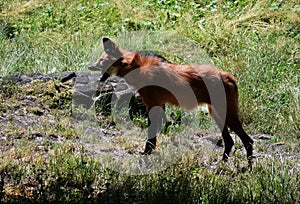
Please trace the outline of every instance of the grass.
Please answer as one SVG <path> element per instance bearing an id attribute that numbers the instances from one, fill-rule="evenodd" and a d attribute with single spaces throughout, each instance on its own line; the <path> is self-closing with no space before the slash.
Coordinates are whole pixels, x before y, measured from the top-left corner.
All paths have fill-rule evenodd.
<path id="1" fill-rule="evenodd" d="M 109 150 L 101 162 L 83 142 L 85 124 L 80 129 L 70 116 L 72 91 L 67 88 L 70 84 L 64 84 L 51 80 L 46 83 L 36 81 L 29 85 L 21 87 L 10 85 L 0 87 L 0 118 L 6 119 L 1 121 L 0 140 L 1 149 L 0 160 L 0 201 L 5 202 L 63 201 L 72 202 L 95 201 L 106 203 L 119 202 L 155 203 L 159 202 L 176 203 L 300 203 L 299 185 L 300 119 L 299 115 L 300 59 L 300 9 L 298 1 L 275 1 L 271 0 L 251 1 L 240 0 L 234 1 L 188 1 L 174 0 L 152 1 L 114 1 L 107 2 L 99 0 L 85 1 L 3 0 L 0 5 L 0 78 L 17 72 L 26 73 L 40 72 L 44 74 L 61 71 L 86 71 L 88 65 L 96 60 L 101 51 L 101 36 L 109 36 L 125 47 L 157 52 L 172 61 L 182 63 L 195 63 L 212 62 L 222 70 L 230 71 L 238 79 L 241 118 L 248 133 L 255 137 L 255 152 L 257 156 L 252 172 L 245 170 L 245 155 L 238 140 L 235 146 L 236 151 L 228 165 L 218 162 L 223 150 L 209 145 L 205 140 L 206 134 L 214 134 L 219 131 L 204 111 L 183 114 L 187 122 L 184 127 L 159 136 L 159 147 L 149 162 L 136 153 L 143 148 L 146 131 L 126 124 L 114 126 L 110 119 L 97 114 L 97 124 L 113 138 L 106 138 L 104 145 L 96 148 L 114 150 L 117 154 L 112 154 Z M 107 167 L 122 165 L 123 170 L 143 168 L 136 161 L 163 170 L 141 175 L 131 175 Z M 182 147 L 192 144 L 182 138 L 193 137 L 198 130 L 203 136 L 191 150 L 173 148 L 179 140 Z M 270 135 L 270 139 L 264 141 L 255 136 L 262 133 Z M 171 157 L 176 149 L 176 162 L 170 162 Z M 190 118 L 196 118 L 197 122 L 187 125 Z M 59 93 L 55 91 L 55 86 L 63 90 Z M 167 168 L 157 161 L 167 162 Z M 25 120 L 25 116 L 30 118 L 29 122 Z M 185 45 L 188 49 L 182 49 Z"/>

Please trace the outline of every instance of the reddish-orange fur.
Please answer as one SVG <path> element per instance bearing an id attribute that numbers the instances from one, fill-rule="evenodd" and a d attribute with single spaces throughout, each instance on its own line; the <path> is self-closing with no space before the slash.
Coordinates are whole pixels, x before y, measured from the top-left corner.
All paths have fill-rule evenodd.
<path id="1" fill-rule="evenodd" d="M 233 145 L 233 141 L 227 129 L 231 128 L 241 139 L 247 151 L 249 162 L 251 162 L 253 141 L 246 133 L 242 127 L 238 113 L 238 91 L 235 78 L 230 73 L 221 71 L 211 64 L 193 65 L 182 65 L 171 63 L 159 57 L 143 55 L 139 52 L 135 51 L 122 50 L 113 42 L 107 38 L 103 38 L 103 42 L 105 51 L 100 58 L 91 68 L 98 67 L 104 69 L 107 74 L 111 75 L 113 74 L 123 78 L 131 85 L 137 89 L 149 113 L 153 107 L 161 107 L 167 103 L 189 109 L 195 108 L 198 104 L 207 103 L 209 111 L 221 130 L 225 145 L 225 150 L 222 158 L 226 161 Z M 152 127 L 149 127 L 148 134 L 148 140 L 146 144 L 145 153 L 150 153 L 155 148 L 156 138 L 156 134 L 161 127 L 159 123 L 162 113 L 158 111 L 154 114 L 152 120 L 150 117 Z"/>

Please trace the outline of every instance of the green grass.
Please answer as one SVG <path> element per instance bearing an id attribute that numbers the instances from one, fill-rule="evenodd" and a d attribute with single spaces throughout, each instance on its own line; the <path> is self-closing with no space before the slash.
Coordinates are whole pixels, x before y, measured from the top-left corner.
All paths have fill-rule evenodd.
<path id="1" fill-rule="evenodd" d="M 220 164 L 214 168 L 201 166 L 201 158 L 189 155 L 184 157 L 175 164 L 165 170 L 147 175 L 141 175 L 135 176 L 119 173 L 103 167 L 100 163 L 87 156 L 82 149 L 69 143 L 63 144 L 55 144 L 49 149 L 48 158 L 36 152 L 32 154 L 34 145 L 23 142 L 18 150 L 10 151 L 10 156 L 14 156 L 14 161 L 7 161 L 6 172 L 9 172 L 10 186 L 5 188 L 5 201 L 57 201 L 79 202 L 88 201 L 114 203 L 126 203 L 131 202 L 146 203 L 199 203 L 296 203 L 300 202 L 299 187 L 299 167 L 295 169 L 295 161 L 279 159 L 274 157 L 263 158 L 261 162 L 256 164 L 252 172 L 244 171 L 236 164 Z"/>
<path id="2" fill-rule="evenodd" d="M 185 3 L 181 1 L 144 2 L 130 1 L 125 4 L 120 1 L 106 3 L 99 1 L 90 2 L 80 1 L 73 2 L 69 1 L 57 2 L 32 1 L 28 3 L 21 1 L 4 1 L 1 6 L 2 14 L 1 26 L 0 67 L 2 77 L 16 72 L 27 73 L 37 72 L 46 73 L 69 70 L 80 70 L 85 71 L 87 66 L 97 59 L 101 46 L 100 42 L 101 36 L 111 36 L 117 40 L 123 33 L 138 30 L 158 31 L 163 30 L 176 33 L 191 39 L 198 43 L 220 69 L 227 70 L 233 73 L 238 80 L 240 91 L 240 101 L 242 119 L 250 132 L 261 132 L 275 134 L 291 134 L 299 137 L 299 81 L 299 23 L 300 25 L 299 6 L 295 1 L 284 2 L 260 1 L 227 1 L 202 1 L 198 3 L 191 1 Z M 159 52 L 159 48 L 153 46 L 154 51 Z"/>
<path id="3" fill-rule="evenodd" d="M 89 199 L 101 202 L 128 202 L 211 203 L 300 203 L 299 182 L 300 111 L 300 7 L 297 0 L 285 1 L 264 0 L 258 1 L 230 0 L 196 1 L 166 0 L 160 1 L 112 1 L 108 2 L 99 0 L 85 1 L 3 0 L 0 4 L 0 78 L 16 72 L 27 73 L 39 72 L 44 74 L 67 70 L 86 71 L 88 66 L 97 59 L 101 51 L 101 36 L 108 36 L 128 48 L 154 51 L 175 62 L 190 63 L 183 55 L 193 54 L 192 61 L 198 63 L 211 61 L 222 70 L 229 71 L 238 79 L 241 118 L 248 134 L 265 133 L 273 136 L 269 141 L 256 140 L 255 147 L 257 158 L 252 172 L 244 171 L 244 152 L 239 150 L 239 143 L 235 146 L 237 150 L 229 164 L 218 163 L 223 148 L 216 150 L 201 144 L 197 153 L 193 152 L 186 153 L 167 169 L 147 175 L 134 176 L 112 171 L 96 159 L 78 141 L 82 132 L 75 126 L 70 115 L 70 91 L 66 90 L 57 94 L 53 88 L 54 80 L 39 86 L 40 82 L 34 82 L 28 87 L 17 87 L 13 86 L 0 87 L 0 118 L 13 113 L 21 118 L 27 114 L 34 120 L 39 120 L 39 125 L 19 125 L 14 123 L 14 117 L 1 124 L 0 137 L 7 138 L 0 140 L 1 149 L 0 160 L 0 200 L 5 202 L 10 201 L 73 201 L 82 202 Z M 109 148 L 117 147 L 134 154 L 145 144 L 139 135 L 147 133 L 134 127 L 122 126 L 110 128 L 111 119 L 99 117 L 97 122 L 101 124 L 101 128 L 107 127 L 117 137 L 107 143 Z M 156 154 L 169 158 L 168 141 L 184 136 L 189 136 L 200 130 L 214 133 L 218 131 L 213 123 L 205 113 L 194 113 L 197 117 L 202 118 L 197 124 L 201 127 L 184 127 L 159 136 L 160 147 Z M 173 33 L 180 37 L 179 43 L 186 39 L 186 44 L 189 48 L 196 43 L 201 49 L 201 54 L 195 53 L 193 48 L 186 53 L 178 52 L 183 44 L 176 44 L 176 39 L 169 39 L 171 47 L 161 49 L 157 44 L 166 42 L 168 37 L 167 33 Z M 157 34 L 164 33 L 161 41 L 153 37 L 141 46 L 135 37 L 145 38 L 150 31 Z M 32 96 L 38 99 L 37 104 L 29 102 L 24 95 Z M 125 38 L 134 31 L 138 30 L 131 41 Z M 37 135 L 42 135 L 43 141 L 33 139 Z M 131 156 L 124 165 L 132 165 Z M 53 136 L 58 137 L 58 141 L 49 140 Z M 46 89 L 45 93 L 39 93 L 39 89 Z M 41 112 L 47 113 L 40 117 L 37 113 Z M 56 97 L 49 97 L 49 92 Z"/>

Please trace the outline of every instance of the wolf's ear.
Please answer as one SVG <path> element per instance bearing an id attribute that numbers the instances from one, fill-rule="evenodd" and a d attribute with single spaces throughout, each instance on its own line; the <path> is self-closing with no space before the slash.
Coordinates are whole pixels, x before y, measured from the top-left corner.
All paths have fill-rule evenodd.
<path id="1" fill-rule="evenodd" d="M 102 38 L 104 50 L 108 55 L 118 58 L 120 58 L 122 55 L 120 49 L 113 41 L 106 37 L 104 37 Z"/>
<path id="2" fill-rule="evenodd" d="M 135 52 L 131 53 L 126 55 L 126 53 L 123 57 L 122 63 L 125 64 L 135 67 L 139 67 L 141 63 L 140 64 L 141 57 L 139 53 L 138 52 Z"/>

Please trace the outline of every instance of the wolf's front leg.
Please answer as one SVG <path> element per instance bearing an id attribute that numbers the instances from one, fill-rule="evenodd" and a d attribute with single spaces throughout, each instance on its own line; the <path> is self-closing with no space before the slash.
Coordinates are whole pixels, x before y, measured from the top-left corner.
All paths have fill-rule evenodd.
<path id="1" fill-rule="evenodd" d="M 151 154 L 154 148 L 155 150 L 157 138 L 156 140 L 157 133 L 161 131 L 162 127 L 166 120 L 165 112 L 163 108 L 159 106 L 155 106 L 151 108 L 148 114 L 149 115 L 148 120 L 149 118 L 148 134 L 148 138 L 145 147 L 144 154 Z"/>

